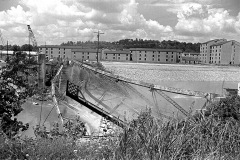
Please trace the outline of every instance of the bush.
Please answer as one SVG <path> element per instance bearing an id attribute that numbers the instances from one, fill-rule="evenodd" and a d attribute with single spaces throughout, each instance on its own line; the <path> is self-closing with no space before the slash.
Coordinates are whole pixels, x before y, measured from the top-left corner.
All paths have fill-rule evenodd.
<path id="1" fill-rule="evenodd" d="M 207 111 L 204 113 L 199 113 L 193 116 L 197 119 L 196 123 L 192 123 L 189 119 L 174 121 L 163 122 L 158 120 L 151 116 L 151 109 L 141 113 L 138 118 L 130 122 L 129 126 L 123 129 L 120 133 L 116 133 L 111 137 L 104 137 L 95 139 L 91 138 L 87 140 L 80 138 L 83 136 L 73 138 L 74 133 L 72 129 L 67 130 L 68 134 L 57 134 L 51 137 L 45 136 L 41 136 L 44 138 L 17 140 L 9 140 L 5 138 L 0 138 L 0 159 L 5 159 L 9 158 L 16 159 L 22 159 L 26 158 L 33 159 L 114 159 L 137 159 L 141 160 L 156 159 L 189 160 L 193 159 L 196 160 L 219 159 L 223 160 L 228 159 L 240 159 L 240 126 L 238 114 L 238 110 L 240 100 L 238 96 L 234 96 L 232 97 L 228 97 L 220 102 L 214 103 L 207 107 Z M 80 135 L 85 130 L 79 129 L 76 125 L 68 125 L 80 132 L 76 135 Z M 57 129 L 50 134 L 59 133 Z"/>

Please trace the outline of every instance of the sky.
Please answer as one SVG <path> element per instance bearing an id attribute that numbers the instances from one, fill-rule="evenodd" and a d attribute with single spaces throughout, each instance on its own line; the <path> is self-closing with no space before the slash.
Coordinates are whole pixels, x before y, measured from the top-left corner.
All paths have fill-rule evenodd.
<path id="1" fill-rule="evenodd" d="M 121 39 L 152 39 L 161 41 L 164 40 L 175 40 L 183 42 L 190 42 L 199 43 L 218 38 L 224 38 L 228 40 L 235 40 L 240 42 L 240 0 L 0 0 L 0 28 L 3 39 L 13 45 L 14 44 L 20 45 L 28 43 L 28 33 L 27 25 L 30 25 L 33 32 L 39 45 L 58 45 L 63 42 L 72 41 L 97 41 L 97 36 L 95 32 L 99 31 L 104 34 L 100 34 L 100 41 L 117 41 Z"/>

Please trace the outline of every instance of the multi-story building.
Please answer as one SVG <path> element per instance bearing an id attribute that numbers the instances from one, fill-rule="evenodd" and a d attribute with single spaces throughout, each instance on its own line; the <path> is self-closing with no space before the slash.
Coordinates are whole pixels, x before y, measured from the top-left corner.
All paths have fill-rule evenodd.
<path id="1" fill-rule="evenodd" d="M 184 54 L 183 52 L 181 58 L 180 62 L 183 63 L 194 63 L 192 64 L 200 63 L 201 62 L 200 57 L 200 53 L 193 53 L 189 52 L 189 53 L 184 52 Z"/>
<path id="2" fill-rule="evenodd" d="M 240 43 L 234 40 L 227 41 L 226 39 L 218 39 L 210 41 L 201 44 L 200 47 L 200 55 L 201 63 L 212 64 L 240 64 Z"/>
<path id="3" fill-rule="evenodd" d="M 212 40 L 202 43 L 200 46 L 200 57 L 201 63 L 204 63 L 209 64 L 210 62 L 210 49 L 211 51 L 210 47 L 215 44 L 218 43 L 222 42 L 226 42 L 228 40 L 224 39 L 214 39 L 216 40 Z"/>
<path id="4" fill-rule="evenodd" d="M 138 62 L 155 63 L 178 63 L 180 62 L 182 50 L 178 49 L 162 49 L 144 48 L 130 48 L 131 55 L 132 57 L 132 61 Z"/>
<path id="5" fill-rule="evenodd" d="M 97 61 L 97 57 L 99 61 L 100 59 L 101 61 L 101 50 L 97 51 L 97 49 L 78 49 L 74 48 L 76 49 L 72 49 L 72 53 L 71 51 L 72 57 L 70 58 L 82 61 L 88 60 L 91 61 Z M 98 52 L 98 57 L 97 55 Z"/>
<path id="6" fill-rule="evenodd" d="M 210 46 L 210 63 L 219 64 L 240 64 L 240 43 L 236 41 L 232 40 L 224 42 L 222 42 L 214 44 Z"/>
<path id="7" fill-rule="evenodd" d="M 103 49 L 102 54 L 101 60 L 106 61 L 131 61 L 131 55 L 130 50 L 117 51 L 115 50 L 104 50 Z"/>
<path id="8" fill-rule="evenodd" d="M 100 61 L 101 56 L 101 50 L 97 51 L 97 49 L 83 49 L 82 47 L 78 46 L 68 46 L 50 45 L 44 45 L 39 47 L 39 51 L 46 55 L 46 58 L 49 59 L 54 58 L 75 59 L 83 61 L 84 60 L 97 61 L 97 56 Z M 98 52 L 98 56 L 97 55 Z"/>

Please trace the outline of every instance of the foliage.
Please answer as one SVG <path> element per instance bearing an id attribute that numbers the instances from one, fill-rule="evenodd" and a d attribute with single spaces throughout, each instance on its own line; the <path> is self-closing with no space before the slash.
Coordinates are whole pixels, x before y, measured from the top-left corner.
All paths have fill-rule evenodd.
<path id="1" fill-rule="evenodd" d="M 171 159 L 174 160 L 212 160 L 216 159 L 223 160 L 232 160 L 240 158 L 240 125 L 237 113 L 238 113 L 240 98 L 237 96 L 232 96 L 208 106 L 206 112 L 197 113 L 194 117 L 198 120 L 194 124 L 187 119 L 176 121 L 160 121 L 151 116 L 151 109 L 141 113 L 138 118 L 130 122 L 129 126 L 125 128 L 111 137 L 91 138 L 85 141 L 81 136 L 71 137 L 77 135 L 75 131 L 79 131 L 80 135 L 84 132 L 82 122 L 76 119 L 75 122 L 79 122 L 79 126 L 74 124 L 74 122 L 67 122 L 65 126 L 67 134 L 59 134 L 58 125 L 51 131 L 52 137 L 33 139 L 16 140 L 0 143 L 0 159 L 12 158 L 13 159 L 68 159 L 120 159 L 159 160 Z"/>
<path id="2" fill-rule="evenodd" d="M 30 79 L 31 77 L 35 77 L 35 75 L 37 68 L 32 67 L 35 62 L 32 58 L 28 59 L 25 54 L 18 52 L 12 57 L 7 61 L 7 65 L 3 68 L 3 72 L 1 73 L 0 86 L 0 116 L 1 122 L 0 120 L 2 130 L 8 137 L 12 137 L 16 135 L 20 130 L 24 131 L 28 128 L 28 124 L 25 125 L 18 121 L 14 117 L 18 115 L 22 110 L 21 105 L 25 102 L 26 98 L 32 96 L 35 91 L 35 81 Z"/>
<path id="3" fill-rule="evenodd" d="M 76 147 L 71 144 L 67 139 L 60 137 L 56 137 L 53 139 L 43 139 L 45 138 L 38 139 L 26 138 L 28 137 L 24 138 L 25 139 L 10 140 L 0 144 L 0 159 L 76 159 L 77 157 L 75 152 L 74 151 Z"/>
<path id="4" fill-rule="evenodd" d="M 205 112 L 205 116 L 210 116 L 210 115 L 217 119 L 219 119 L 223 121 L 225 121 L 232 118 L 238 121 L 240 121 L 240 112 L 239 114 L 240 108 L 240 97 L 236 95 L 233 95 L 221 100 L 220 102 L 214 103 L 213 103 L 207 107 L 207 111 Z"/>
<path id="5" fill-rule="evenodd" d="M 152 48 L 171 49 L 181 49 L 185 52 L 200 52 L 200 43 L 191 43 L 181 42 L 174 40 L 173 41 L 169 40 L 168 41 L 164 40 L 160 42 L 161 41 L 155 40 L 149 40 L 145 39 L 145 40 L 135 38 L 137 39 L 122 39 L 118 41 L 113 42 L 109 42 L 101 41 L 100 44 L 99 48 L 117 49 L 119 50 L 133 48 Z M 89 41 L 83 42 L 79 41 L 75 42 L 69 41 L 65 43 L 63 43 L 60 45 L 67 46 L 71 46 L 76 45 L 81 46 L 85 48 L 97 48 L 97 41 Z"/>
<path id="6" fill-rule="evenodd" d="M 46 138 L 50 138 L 50 139 L 54 137 L 66 137 L 67 139 L 71 139 L 73 142 L 82 137 L 86 135 L 87 131 L 85 125 L 80 119 L 81 118 L 77 116 L 75 119 L 65 119 L 64 121 L 63 128 L 60 128 L 60 125 L 57 123 L 54 124 L 52 129 L 48 133 L 45 126 L 39 126 L 38 124 L 34 130 L 34 134 L 35 132 L 36 137 Z"/>

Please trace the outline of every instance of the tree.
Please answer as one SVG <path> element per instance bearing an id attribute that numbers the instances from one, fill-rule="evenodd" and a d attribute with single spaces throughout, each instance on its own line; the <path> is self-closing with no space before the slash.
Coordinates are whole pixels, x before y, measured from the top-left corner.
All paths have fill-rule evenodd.
<path id="1" fill-rule="evenodd" d="M 14 52 L 19 51 L 21 51 L 21 47 L 17 45 L 13 45 L 12 48 L 12 49 Z"/>
<path id="2" fill-rule="evenodd" d="M 25 44 L 21 46 L 21 51 L 32 51 L 33 50 L 33 46 L 28 44 Z"/>
<path id="3" fill-rule="evenodd" d="M 33 95 L 36 91 L 34 83 L 30 83 L 29 79 L 36 76 L 32 73 L 37 73 L 37 68 L 33 59 L 28 59 L 26 54 L 22 54 L 21 52 L 17 52 L 7 61 L 7 65 L 3 69 L 0 80 L 0 129 L 10 138 L 16 135 L 19 131 L 23 131 L 28 128 L 28 124 L 24 124 L 16 119 L 15 117 L 23 110 L 21 106 L 25 101 L 29 97 Z"/>

